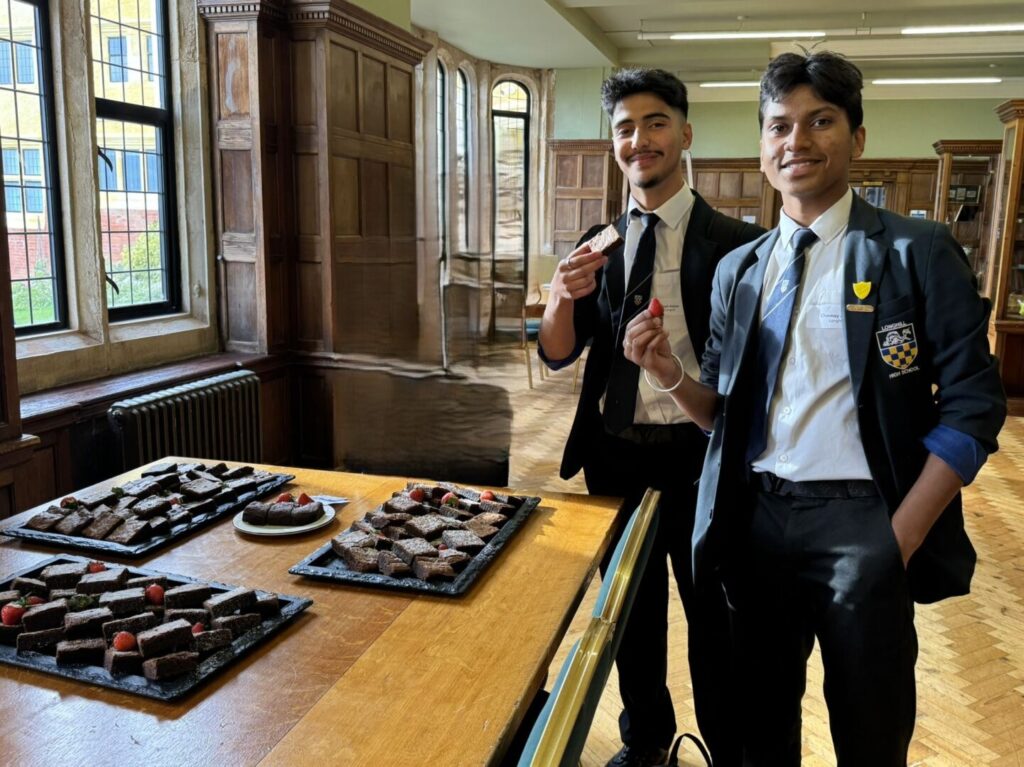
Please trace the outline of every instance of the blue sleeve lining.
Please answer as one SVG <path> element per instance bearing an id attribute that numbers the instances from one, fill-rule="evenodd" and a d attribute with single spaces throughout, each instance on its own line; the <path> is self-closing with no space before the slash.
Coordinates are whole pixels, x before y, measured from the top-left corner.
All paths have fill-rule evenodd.
<path id="1" fill-rule="evenodd" d="M 986 461 L 988 456 L 980 442 L 971 436 L 946 425 L 939 424 L 924 437 L 923 444 L 928 450 L 946 463 L 960 478 L 966 486 L 973 481 Z"/>

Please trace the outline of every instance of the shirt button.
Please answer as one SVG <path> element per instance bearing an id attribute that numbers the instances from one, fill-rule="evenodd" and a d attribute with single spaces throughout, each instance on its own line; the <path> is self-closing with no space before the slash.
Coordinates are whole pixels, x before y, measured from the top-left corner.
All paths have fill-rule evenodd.
<path id="1" fill-rule="evenodd" d="M 796 363 L 796 361 L 795 357 L 791 357 L 788 359 L 788 363 L 792 365 Z"/>
<path id="2" fill-rule="evenodd" d="M 784 463 L 788 462 L 789 458 L 787 454 L 783 454 L 779 457 L 780 462 Z"/>
<path id="3" fill-rule="evenodd" d="M 785 408 L 784 406 L 783 411 L 782 411 L 784 415 L 789 415 L 791 412 L 791 407 L 787 406 Z"/>

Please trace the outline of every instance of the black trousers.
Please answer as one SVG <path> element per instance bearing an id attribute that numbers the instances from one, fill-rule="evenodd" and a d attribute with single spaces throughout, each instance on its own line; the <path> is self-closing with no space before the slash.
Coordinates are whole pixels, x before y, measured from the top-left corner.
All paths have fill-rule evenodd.
<path id="1" fill-rule="evenodd" d="M 623 526 L 649 486 L 662 491 L 655 543 L 634 602 L 616 659 L 623 709 L 619 720 L 622 742 L 635 747 L 669 747 L 677 730 L 672 701 L 666 682 L 669 590 L 668 560 L 671 564 L 688 623 L 688 659 L 698 727 L 713 756 L 716 767 L 732 767 L 740 763 L 740 745 L 731 720 L 736 705 L 732 692 L 735 679 L 729 636 L 729 616 L 721 584 L 709 581 L 699 592 L 694 588 L 691 563 L 691 538 L 698 485 L 708 439 L 696 426 L 649 427 L 645 433 L 652 440 L 640 442 L 600 434 L 583 469 L 590 493 L 625 497 L 620 522 Z"/>
<path id="2" fill-rule="evenodd" d="M 741 547 L 739 559 L 727 568 L 724 580 L 731 609 L 740 669 L 744 766 L 789 767 L 801 764 L 801 701 L 806 685 L 806 662 L 817 637 L 824 665 L 824 692 L 838 767 L 905 767 L 916 711 L 914 668 L 917 655 L 917 642 L 905 570 L 884 501 L 877 497 L 798 497 L 761 490 L 757 492 L 749 538 Z"/>

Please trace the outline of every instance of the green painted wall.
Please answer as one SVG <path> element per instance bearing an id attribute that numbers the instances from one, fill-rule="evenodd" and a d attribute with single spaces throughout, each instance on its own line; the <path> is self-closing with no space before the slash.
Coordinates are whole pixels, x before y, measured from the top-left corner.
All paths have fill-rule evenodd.
<path id="1" fill-rule="evenodd" d="M 560 69 L 556 71 L 555 92 L 554 139 L 582 139 L 605 138 L 609 136 L 607 119 L 600 104 L 600 87 L 604 79 L 612 70 L 599 68 L 586 68 L 582 69 Z"/>
<path id="2" fill-rule="evenodd" d="M 874 100 L 865 102 L 865 124 L 867 131 L 865 157 L 910 158 L 935 157 L 931 144 L 940 139 L 998 139 L 1002 137 L 1002 126 L 993 110 L 1002 100 L 977 99 L 949 100 Z M 692 150 L 695 157 L 711 158 L 752 157 L 758 154 L 757 102 L 753 100 L 746 102 L 691 102 L 690 117 L 694 133 Z M 608 137 L 607 123 L 600 106 L 600 84 L 610 70 L 597 68 L 556 70 L 554 139 L 587 139 Z"/>
<path id="3" fill-rule="evenodd" d="M 408 31 L 411 31 L 411 13 L 410 8 L 411 0 L 349 0 L 356 5 L 374 14 L 379 17 Z"/>

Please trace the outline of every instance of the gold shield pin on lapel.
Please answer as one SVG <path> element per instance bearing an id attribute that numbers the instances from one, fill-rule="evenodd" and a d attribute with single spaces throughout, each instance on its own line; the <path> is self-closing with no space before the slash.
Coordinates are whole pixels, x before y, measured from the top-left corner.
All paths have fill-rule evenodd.
<path id="1" fill-rule="evenodd" d="M 856 297 L 861 300 L 866 299 L 869 295 L 871 290 L 872 284 L 870 281 L 864 281 L 862 282 L 857 282 L 852 284 L 853 291 Z"/>

